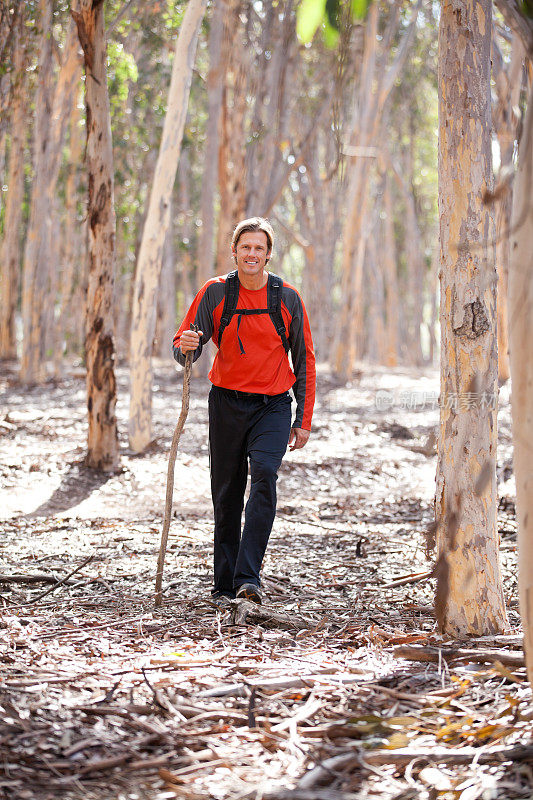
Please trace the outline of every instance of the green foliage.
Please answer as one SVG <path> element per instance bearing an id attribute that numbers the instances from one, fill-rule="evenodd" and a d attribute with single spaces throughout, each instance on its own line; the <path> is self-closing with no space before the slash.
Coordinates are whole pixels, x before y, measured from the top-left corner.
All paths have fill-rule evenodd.
<path id="1" fill-rule="evenodd" d="M 523 14 L 530 19 L 533 19 L 533 0 L 521 0 L 520 4 L 520 8 Z"/>
<path id="2" fill-rule="evenodd" d="M 129 87 L 131 83 L 136 83 L 138 79 L 138 69 L 132 54 L 126 52 L 122 44 L 115 41 L 110 41 L 108 45 L 108 80 L 110 97 L 112 102 L 111 109 L 112 116 L 113 115 L 123 109 L 128 99 Z"/>
<path id="3" fill-rule="evenodd" d="M 297 12 L 296 32 L 298 37 L 304 44 L 309 45 L 319 27 L 322 29 L 322 33 L 325 44 L 331 48 L 336 47 L 339 41 L 341 28 L 346 12 L 352 20 L 360 20 L 365 18 L 371 0 L 300 0 Z"/>
<path id="4" fill-rule="evenodd" d="M 322 23 L 324 19 L 326 8 L 326 0 L 301 0 L 297 14 L 297 24 L 296 29 L 299 39 L 306 44 L 311 42 L 317 29 Z"/>

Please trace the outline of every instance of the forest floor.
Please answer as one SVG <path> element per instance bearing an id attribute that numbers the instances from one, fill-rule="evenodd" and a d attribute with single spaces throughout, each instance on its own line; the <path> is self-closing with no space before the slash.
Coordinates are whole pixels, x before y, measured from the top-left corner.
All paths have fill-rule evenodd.
<path id="1" fill-rule="evenodd" d="M 241 603 L 221 612 L 210 602 L 212 533 L 207 447 L 207 382 L 193 374 L 191 407 L 177 457 L 174 513 L 166 559 L 163 606 L 154 610 L 154 580 L 161 529 L 169 444 L 181 403 L 180 376 L 171 364 L 155 364 L 154 441 L 144 456 L 133 455 L 127 445 L 127 372 L 118 369 L 121 472 L 105 477 L 85 468 L 85 388 L 82 369 L 72 369 L 62 381 L 23 392 L 8 368 L 1 377 L 0 438 L 1 523 L 0 558 L 0 798 L 164 799 L 375 800 L 530 798 L 533 784 L 531 692 L 526 681 L 517 608 L 516 537 L 508 387 L 500 394 L 498 467 L 502 566 L 510 627 L 508 634 L 453 643 L 438 634 L 433 611 L 434 581 L 425 549 L 434 491 L 438 377 L 435 371 L 365 368 L 349 386 L 340 385 L 321 369 L 313 432 L 306 449 L 287 454 L 278 480 L 278 513 L 264 565 L 265 606 L 255 612 Z"/>

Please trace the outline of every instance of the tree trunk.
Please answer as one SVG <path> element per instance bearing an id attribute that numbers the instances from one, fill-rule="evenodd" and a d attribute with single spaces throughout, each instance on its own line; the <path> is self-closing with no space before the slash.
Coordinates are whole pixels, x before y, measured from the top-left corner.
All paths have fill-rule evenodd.
<path id="1" fill-rule="evenodd" d="M 63 142 L 74 94 L 77 88 L 79 77 L 79 47 L 74 24 L 70 24 L 64 51 L 64 55 L 55 90 L 52 91 L 53 56 L 52 52 L 51 7 L 49 0 L 41 0 L 41 14 L 43 37 L 39 62 L 41 67 L 40 84 L 36 103 L 33 188 L 24 263 L 23 314 L 23 342 L 20 378 L 23 383 L 30 384 L 42 382 L 46 374 L 46 341 L 45 326 L 50 317 L 50 305 L 53 301 L 49 291 L 50 273 L 58 268 L 50 257 L 51 218 L 50 210 L 53 206 L 61 162 Z"/>
<path id="2" fill-rule="evenodd" d="M 11 109 L 12 117 L 7 200 L 5 209 L 4 228 L 4 237 L 1 255 L 1 280 L 2 286 L 0 312 L 0 359 L 14 359 L 17 355 L 15 317 L 18 300 L 21 250 L 21 229 L 24 188 L 24 156 L 26 137 L 26 87 L 24 79 L 24 69 L 26 61 L 22 40 L 24 15 L 20 14 L 19 20 L 15 53 L 15 79 L 18 84 L 14 95 Z"/>
<path id="3" fill-rule="evenodd" d="M 201 192 L 200 211 L 202 224 L 199 234 L 198 284 L 200 288 L 213 273 L 215 214 L 215 199 L 218 177 L 218 161 L 219 135 L 224 79 L 222 57 L 222 41 L 224 26 L 225 3 L 221 0 L 213 5 L 209 39 L 209 69 L 207 79 L 208 101 L 208 112 L 204 161 L 204 167 Z"/>
<path id="4" fill-rule="evenodd" d="M 176 45 L 167 109 L 160 148 L 138 262 L 134 293 L 130 355 L 130 396 L 129 437 L 130 447 L 136 452 L 142 452 L 151 441 L 151 411 L 152 377 L 151 355 L 155 330 L 155 319 L 158 285 L 161 268 L 165 235 L 169 222 L 169 205 L 176 173 L 185 122 L 198 35 L 207 0 L 189 0 Z"/>
<path id="5" fill-rule="evenodd" d="M 533 238 L 533 206 L 531 202 L 531 188 L 533 177 L 533 88 L 530 88 L 519 151 L 518 169 L 514 184 L 510 239 L 509 296 L 509 336 L 512 389 L 512 405 L 515 479 L 516 483 L 519 561 L 519 596 L 528 678 L 533 685 L 533 541 L 530 531 L 533 519 L 533 472 L 532 468 L 533 432 L 532 394 L 533 376 L 533 363 L 530 344 L 533 331 L 533 251 L 531 245 Z M 529 59 L 533 59 L 533 21 L 522 13 L 516 3 L 509 0 L 497 0 L 498 6 L 522 43 Z"/>
<path id="6" fill-rule="evenodd" d="M 379 10 L 377 3 L 371 3 L 367 19 L 363 63 L 361 69 L 361 83 L 356 99 L 351 137 L 352 152 L 348 151 L 351 161 L 347 168 L 348 184 L 346 199 L 346 212 L 342 243 L 341 313 L 333 347 L 333 368 L 335 373 L 347 379 L 352 373 L 355 361 L 360 355 L 358 350 L 362 331 L 363 311 L 361 305 L 362 266 L 364 258 L 364 248 L 361 241 L 364 230 L 365 201 L 367 185 L 371 167 L 371 149 L 379 139 L 379 127 L 386 102 L 404 63 L 413 40 L 421 2 L 418 0 L 413 9 L 410 23 L 392 64 L 387 67 L 386 62 L 390 44 L 399 26 L 399 3 L 392 6 L 379 53 L 377 41 Z"/>
<path id="7" fill-rule="evenodd" d="M 503 631 L 507 626 L 498 552 L 496 473 L 497 403 L 496 274 L 494 269 L 493 220 L 482 199 L 484 189 L 490 188 L 492 180 L 490 82 L 491 0 L 445 0 L 442 5 L 439 32 L 439 206 L 441 261 L 441 402 L 436 495 L 438 574 L 436 610 L 441 629 L 451 636 L 484 635 Z"/>
<path id="8" fill-rule="evenodd" d="M 391 181 L 390 176 L 386 175 L 384 188 L 383 201 L 385 217 L 383 221 L 384 232 L 383 237 L 384 244 L 383 261 L 385 277 L 386 307 L 386 346 L 385 365 L 390 366 L 397 366 L 398 360 L 398 345 L 399 301 L 394 225 Z"/>
<path id="9" fill-rule="evenodd" d="M 86 150 L 88 181 L 88 234 L 89 274 L 87 292 L 85 349 L 86 353 L 88 421 L 88 450 L 86 462 L 89 467 L 104 471 L 114 471 L 119 465 L 117 426 L 115 413 L 116 399 L 116 385 L 114 363 L 114 335 L 113 312 L 115 268 L 115 222 L 112 143 L 106 67 L 107 53 L 104 23 L 104 3 L 93 0 L 72 0 L 71 12 L 77 25 L 79 37 L 84 53 L 86 84 L 87 143 Z"/>
<path id="10" fill-rule="evenodd" d="M 80 283 L 82 274 L 81 253 L 80 222 L 78 212 L 79 167 L 83 156 L 83 145 L 80 122 L 80 112 L 78 108 L 78 96 L 75 92 L 69 123 L 69 163 L 65 188 L 65 219 L 63 230 L 60 311 L 57 323 L 57 345 L 59 350 L 56 360 L 62 358 L 64 352 L 72 351 L 75 344 L 72 340 L 70 327 L 73 305 L 76 309 L 76 318 L 79 313 L 79 307 L 73 301 L 76 284 L 76 278 Z M 81 227 L 83 232 L 85 227 L 84 223 Z M 67 326 L 69 330 L 67 335 Z"/>
<path id="11" fill-rule="evenodd" d="M 51 30 L 52 18 L 51 0 L 40 0 L 40 26 L 42 31 L 39 58 L 38 85 L 35 100 L 33 183 L 23 271 L 22 308 L 23 335 L 20 380 L 27 385 L 43 382 L 45 375 L 44 333 L 43 329 L 45 306 L 44 302 L 48 275 L 48 262 L 49 220 L 46 189 L 47 175 L 47 152 L 49 148 L 49 134 L 52 111 L 52 81 L 53 59 Z M 42 270 L 37 270 L 38 261 L 45 266 Z"/>
<path id="12" fill-rule="evenodd" d="M 494 126 L 498 139 L 500 150 L 500 174 L 504 186 L 507 179 L 505 175 L 513 171 L 513 160 L 518 120 L 515 110 L 519 107 L 519 99 L 522 86 L 521 76 L 523 67 L 524 48 L 516 34 L 513 39 L 511 61 L 507 68 L 503 65 L 503 60 L 495 42 L 493 42 L 493 68 L 497 99 L 494 110 Z M 507 290 L 510 254 L 510 239 L 509 232 L 511 225 L 512 201 L 512 190 L 507 190 L 496 204 L 496 259 L 498 274 L 497 309 L 498 317 L 498 377 L 500 383 L 504 383 L 510 376 L 508 336 L 508 303 Z"/>
<path id="13" fill-rule="evenodd" d="M 60 311 L 60 293 L 59 284 L 61 256 L 61 235 L 59 197 L 54 197 L 50 212 L 52 217 L 50 231 L 51 235 L 50 244 L 50 261 L 51 265 L 49 285 L 48 287 L 49 297 L 46 305 L 48 314 L 45 330 L 46 351 L 51 354 L 52 362 L 52 375 L 54 379 L 60 379 L 62 375 L 62 344 L 60 337 L 58 324 Z"/>
<path id="14" fill-rule="evenodd" d="M 154 354 L 162 358 L 169 358 L 171 353 L 171 342 L 176 329 L 175 325 L 176 321 L 176 263 L 174 243 L 174 230 L 172 208 L 172 202 L 169 210 L 170 222 L 166 233 L 163 251 L 161 275 L 158 297 L 156 325 L 154 343 Z"/>
<path id="15" fill-rule="evenodd" d="M 233 268 L 230 251 L 232 233 L 235 226 L 246 215 L 246 144 L 245 113 L 247 108 L 248 84 L 250 70 L 249 55 L 243 51 L 243 38 L 247 35 L 243 31 L 240 16 L 241 0 L 232 0 L 232 7 L 225 17 L 223 49 L 223 60 L 226 76 L 223 92 L 220 140 L 218 159 L 220 206 L 217 239 L 216 274 L 224 274 Z"/>
<path id="16" fill-rule="evenodd" d="M 408 316 L 409 348 L 412 363 L 419 366 L 423 363 L 421 343 L 421 328 L 423 317 L 423 304 L 424 300 L 423 293 L 424 277 L 422 244 L 420 230 L 418 224 L 415 204 L 415 200 L 411 186 L 407 186 L 402 179 L 400 182 L 405 204 L 406 220 L 405 254 L 406 258 L 409 303 Z"/>
<path id="17" fill-rule="evenodd" d="M 341 310 L 333 347 L 333 366 L 335 373 L 347 379 L 351 373 L 356 354 L 350 338 L 354 327 L 352 320 L 356 312 L 355 305 L 355 287 L 357 282 L 354 278 L 354 260 L 356 256 L 356 249 L 360 244 L 360 236 L 362 225 L 361 206 L 369 168 L 369 160 L 363 152 L 363 156 L 351 162 L 347 168 L 346 218 L 343 232 L 342 249 Z M 358 108 L 354 109 L 354 129 L 352 133 L 352 141 L 363 148 L 369 145 L 373 130 L 372 107 L 376 101 L 373 96 L 374 78 L 377 54 L 377 30 L 379 14 L 378 3 L 373 3 L 370 7 L 366 23 L 364 56 L 361 68 L 361 87 L 358 95 L 360 112 L 358 120 Z M 360 256 L 359 265 L 363 262 Z"/>
<path id="18" fill-rule="evenodd" d="M 510 248 L 511 252 L 509 276 L 509 335 L 512 384 L 512 415 L 513 419 L 514 467 L 516 482 L 519 562 L 519 592 L 520 610 L 524 633 L 524 645 L 529 683 L 533 685 L 533 538 L 530 531 L 533 521 L 533 400 L 532 396 L 533 378 L 533 361 L 531 350 L 533 331 L 533 250 L 531 244 L 533 240 L 533 205 L 531 201 L 531 190 L 533 175 L 533 88 L 529 93 L 527 109 L 519 152 L 519 163 L 514 185 Z"/>
<path id="19" fill-rule="evenodd" d="M 209 37 L 209 69 L 207 79 L 208 101 L 208 113 L 204 159 L 204 167 L 200 202 L 201 226 L 198 239 L 197 284 L 199 289 L 215 272 L 214 260 L 215 252 L 215 216 L 216 194 L 219 175 L 219 157 L 221 117 L 225 76 L 223 52 L 224 17 L 228 12 L 226 3 L 222 0 L 213 5 Z M 212 347 L 210 343 L 203 357 L 194 365 L 195 372 L 203 377 L 207 377 L 212 361 Z"/>
<path id="20" fill-rule="evenodd" d="M 376 213 L 374 223 L 367 242 L 367 251 L 365 265 L 365 271 L 368 281 L 368 321 L 366 326 L 367 336 L 367 354 L 370 360 L 378 364 L 386 364 L 387 348 L 385 332 L 385 292 L 383 270 L 383 263 L 377 247 L 379 218 Z"/>
<path id="21" fill-rule="evenodd" d="M 440 254 L 437 246 L 435 244 L 431 258 L 431 265 L 427 280 L 428 290 L 428 294 L 430 299 L 429 330 L 429 363 L 431 366 L 435 365 L 438 350 L 437 347 L 437 334 L 439 311 L 439 301 L 437 288 L 439 284 L 439 275 L 438 277 L 439 268 Z"/>

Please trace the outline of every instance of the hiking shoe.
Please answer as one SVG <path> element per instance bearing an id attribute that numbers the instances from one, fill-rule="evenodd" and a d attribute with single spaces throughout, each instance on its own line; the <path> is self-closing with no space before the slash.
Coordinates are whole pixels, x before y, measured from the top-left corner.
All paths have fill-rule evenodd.
<path id="1" fill-rule="evenodd" d="M 223 593 L 218 592 L 211 595 L 211 601 L 216 607 L 220 608 L 224 608 L 228 606 L 231 602 L 233 598 L 228 595 Z"/>
<path id="2" fill-rule="evenodd" d="M 240 586 L 237 591 L 237 595 L 236 595 L 238 599 L 245 599 L 260 605 L 262 602 L 262 595 L 261 591 L 258 586 L 253 584 L 247 583 Z"/>

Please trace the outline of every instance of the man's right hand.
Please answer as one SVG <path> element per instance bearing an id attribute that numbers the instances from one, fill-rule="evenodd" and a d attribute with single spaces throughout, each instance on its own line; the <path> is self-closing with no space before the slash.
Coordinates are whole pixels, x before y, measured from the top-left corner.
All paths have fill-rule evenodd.
<path id="1" fill-rule="evenodd" d="M 194 351 L 198 347 L 200 338 L 204 333 L 200 331 L 185 330 L 182 334 L 180 338 L 180 349 L 183 354 L 185 354 L 189 351 Z"/>

